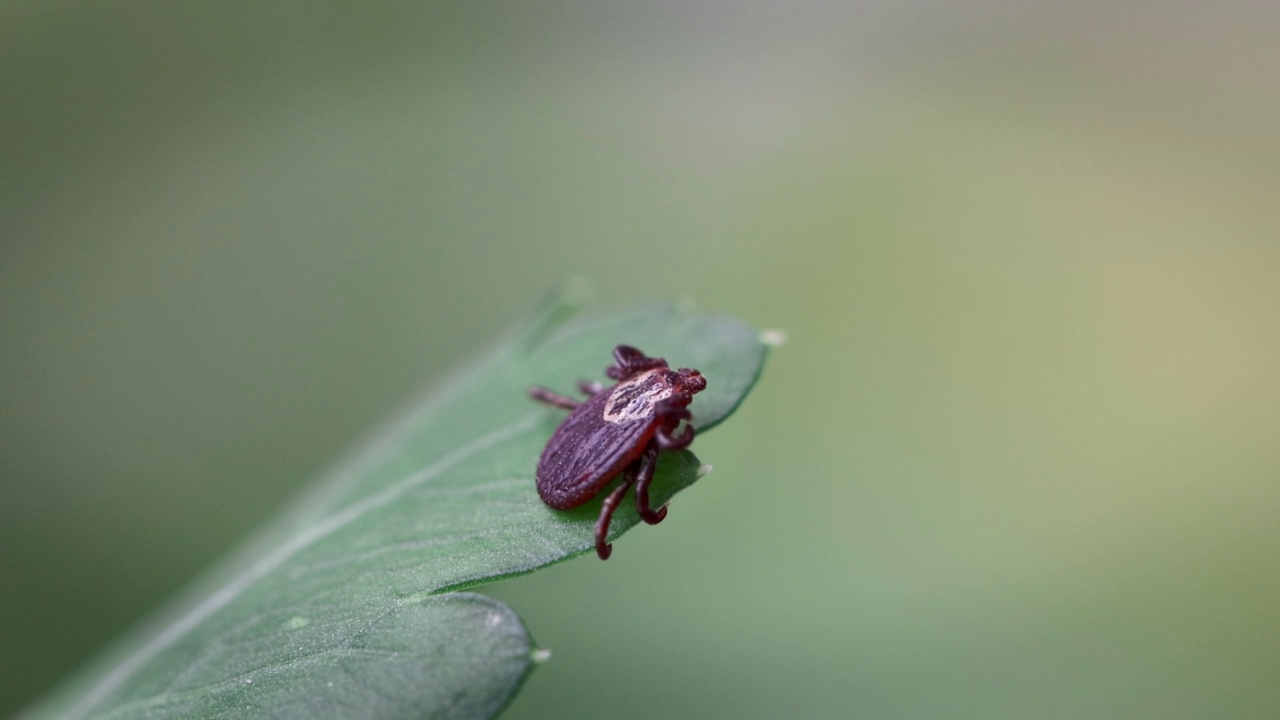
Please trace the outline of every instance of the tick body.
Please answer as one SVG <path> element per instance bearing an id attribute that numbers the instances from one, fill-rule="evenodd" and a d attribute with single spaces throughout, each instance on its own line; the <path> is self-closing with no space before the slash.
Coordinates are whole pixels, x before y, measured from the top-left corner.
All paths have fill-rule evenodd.
<path id="1" fill-rule="evenodd" d="M 694 428 L 687 424 L 679 434 L 675 433 L 681 421 L 690 419 L 688 408 L 694 394 L 706 388 L 706 381 L 697 370 L 686 369 L 672 370 L 664 359 L 649 357 L 636 348 L 621 344 L 614 349 L 615 364 L 606 369 L 606 375 L 618 382 L 609 387 L 583 382 L 578 388 L 589 397 L 581 402 L 537 386 L 530 391 L 533 399 L 571 411 L 549 440 L 538 465 L 536 480 L 539 495 L 548 506 L 563 510 L 574 508 L 597 496 L 619 473 L 624 481 L 605 499 L 595 530 L 596 551 L 601 560 L 611 555 L 611 545 L 605 542 L 613 513 L 629 488 L 634 484 L 638 514 L 647 524 L 657 524 L 666 517 L 666 506 L 653 510 L 649 504 L 649 486 L 660 451 L 686 448 L 693 440 Z"/>

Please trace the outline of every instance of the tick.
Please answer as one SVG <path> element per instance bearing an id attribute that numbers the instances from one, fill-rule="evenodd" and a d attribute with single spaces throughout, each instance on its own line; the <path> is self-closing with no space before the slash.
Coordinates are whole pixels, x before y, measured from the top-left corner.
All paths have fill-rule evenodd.
<path id="1" fill-rule="evenodd" d="M 599 383 L 579 382 L 579 388 L 588 398 L 580 401 L 537 386 L 529 392 L 535 400 L 571 411 L 550 438 L 537 465 L 536 484 L 541 499 L 552 508 L 565 510 L 580 506 L 596 496 L 620 473 L 624 481 L 605 499 L 594 532 L 597 555 L 603 560 L 608 559 L 613 547 L 606 542 L 612 514 L 633 484 L 639 518 L 650 525 L 660 523 L 668 513 L 665 504 L 655 511 L 650 507 L 649 489 L 659 452 L 686 448 L 694 439 L 695 429 L 687 423 L 679 434 L 675 433 L 681 422 L 691 419 L 688 407 L 694 395 L 706 388 L 706 379 L 696 370 L 683 368 L 673 371 L 664 358 L 649 357 L 635 347 L 619 344 L 613 352 L 616 363 L 605 370 L 607 376 L 618 383 L 606 388 Z"/>

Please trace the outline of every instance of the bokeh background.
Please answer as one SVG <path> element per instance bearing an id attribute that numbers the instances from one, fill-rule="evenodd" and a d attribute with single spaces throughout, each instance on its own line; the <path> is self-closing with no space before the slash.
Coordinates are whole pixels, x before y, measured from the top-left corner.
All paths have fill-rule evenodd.
<path id="1" fill-rule="evenodd" d="M 575 275 L 594 280 L 600 309 L 678 297 L 789 335 L 741 412 L 695 448 L 716 471 L 677 501 L 666 524 L 629 533 L 607 565 L 586 558 L 489 589 L 517 609 L 553 658 L 536 672 L 506 717 L 1255 718 L 1280 716 L 1280 380 L 1280 11 L 1274 2 L 652 2 L 9 1 L 0 14 L 0 716 L 28 702 L 258 525 L 382 418 L 513 325 L 545 293 Z"/>

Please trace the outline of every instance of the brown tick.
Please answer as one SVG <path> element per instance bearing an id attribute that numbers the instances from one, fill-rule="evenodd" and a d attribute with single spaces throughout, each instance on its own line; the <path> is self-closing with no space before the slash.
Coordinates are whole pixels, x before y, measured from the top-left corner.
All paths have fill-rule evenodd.
<path id="1" fill-rule="evenodd" d="M 624 481 L 605 499 L 595 527 L 596 554 L 603 560 L 609 557 L 613 548 L 606 540 L 613 512 L 634 483 L 638 516 L 648 524 L 659 524 L 668 513 L 665 505 L 654 511 L 649 503 L 649 487 L 660 451 L 686 448 L 694 439 L 694 428 L 687 424 L 678 435 L 674 433 L 682 420 L 689 421 L 692 396 L 706 388 L 705 378 L 695 369 L 672 370 L 664 359 L 649 357 L 634 347 L 619 344 L 613 351 L 616 364 L 606 368 L 606 375 L 619 382 L 607 388 L 597 383 L 579 382 L 579 389 L 589 397 L 582 402 L 538 386 L 529 391 L 534 399 L 571 412 L 552 435 L 541 456 L 535 480 L 540 497 L 549 506 L 563 511 L 586 503 L 620 474 Z"/>

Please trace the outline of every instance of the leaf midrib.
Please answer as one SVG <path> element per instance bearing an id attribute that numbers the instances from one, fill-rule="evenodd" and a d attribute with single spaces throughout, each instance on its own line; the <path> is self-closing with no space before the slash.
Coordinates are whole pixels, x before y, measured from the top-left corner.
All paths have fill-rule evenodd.
<path id="1" fill-rule="evenodd" d="M 204 600 L 162 630 L 108 673 L 82 696 L 68 711 L 65 717 L 69 720 L 81 720 L 150 660 L 239 597 L 255 583 L 278 568 L 298 553 L 374 510 L 385 506 L 402 497 L 408 492 L 436 478 L 472 456 L 537 428 L 543 417 L 542 413 L 531 413 L 513 423 L 484 435 L 442 457 L 426 468 L 309 525 L 211 594 Z M 441 586 L 423 594 L 430 595 L 449 588 Z M 483 582 L 483 578 L 474 578 L 467 583 Z"/>

